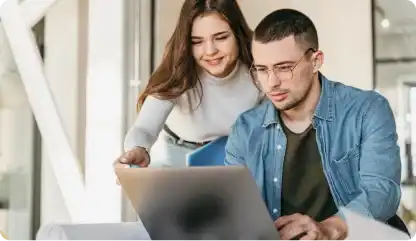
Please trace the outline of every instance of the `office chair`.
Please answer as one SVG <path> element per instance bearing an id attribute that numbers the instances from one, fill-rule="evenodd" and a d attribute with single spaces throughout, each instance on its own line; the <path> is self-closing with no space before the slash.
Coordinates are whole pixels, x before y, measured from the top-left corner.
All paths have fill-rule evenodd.
<path id="1" fill-rule="evenodd" d="M 228 137 L 229 136 L 225 136 L 217 139 L 197 149 L 193 152 L 187 155 L 187 166 L 223 166 L 225 157 L 225 147 Z"/>
<path id="2" fill-rule="evenodd" d="M 386 223 L 390 226 L 399 230 L 405 233 L 410 237 L 411 236 L 409 231 L 406 225 L 400 217 L 396 214 L 394 216 L 389 219 L 388 219 Z"/>

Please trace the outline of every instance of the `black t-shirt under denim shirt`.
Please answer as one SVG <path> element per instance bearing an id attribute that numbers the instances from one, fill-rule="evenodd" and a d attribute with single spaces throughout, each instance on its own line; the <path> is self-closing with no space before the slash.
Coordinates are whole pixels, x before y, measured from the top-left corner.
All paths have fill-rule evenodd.
<path id="1" fill-rule="evenodd" d="M 282 127 L 287 139 L 287 143 L 283 168 L 282 190 L 281 211 L 281 216 L 299 213 L 310 216 L 316 221 L 322 221 L 331 216 L 337 213 L 338 210 L 332 196 L 325 176 L 323 170 L 321 158 L 317 144 L 316 137 L 316 131 L 311 125 L 302 133 L 298 134 L 290 131 L 281 120 Z"/>

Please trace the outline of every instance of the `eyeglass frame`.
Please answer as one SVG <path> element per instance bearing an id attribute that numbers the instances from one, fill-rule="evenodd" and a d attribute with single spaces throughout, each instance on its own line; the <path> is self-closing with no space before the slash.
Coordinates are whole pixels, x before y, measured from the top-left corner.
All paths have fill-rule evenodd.
<path id="1" fill-rule="evenodd" d="M 317 50 L 313 48 L 308 48 L 302 56 L 295 64 L 294 66 L 287 71 L 279 71 L 285 73 L 290 71 L 291 73 L 291 77 L 288 79 L 283 80 L 281 79 L 279 80 L 284 81 L 291 80 L 293 77 L 293 71 L 307 54 L 311 51 L 314 53 L 318 51 Z M 271 79 L 270 78 L 270 72 L 273 71 L 273 75 L 274 73 L 277 78 L 278 76 L 275 72 L 278 66 L 276 64 L 274 67 L 266 69 L 267 75 L 267 80 Z M 256 80 L 253 74 L 252 75 L 252 70 L 255 69 L 254 64 L 255 63 L 253 63 L 249 70 L 249 72 L 251 76 L 256 84 L 259 84 L 259 80 Z"/>

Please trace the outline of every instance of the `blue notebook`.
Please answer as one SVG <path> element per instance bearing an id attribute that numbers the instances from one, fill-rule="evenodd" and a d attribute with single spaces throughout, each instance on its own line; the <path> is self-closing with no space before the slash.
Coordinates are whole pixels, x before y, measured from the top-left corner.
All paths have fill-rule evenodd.
<path id="1" fill-rule="evenodd" d="M 223 166 L 225 157 L 225 147 L 228 137 L 229 136 L 225 136 L 217 139 L 199 148 L 192 152 L 187 155 L 187 166 Z"/>

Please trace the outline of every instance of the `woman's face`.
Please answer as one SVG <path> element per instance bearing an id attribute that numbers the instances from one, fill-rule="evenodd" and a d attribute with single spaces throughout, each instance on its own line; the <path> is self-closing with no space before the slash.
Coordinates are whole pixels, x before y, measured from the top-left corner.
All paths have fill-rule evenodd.
<path id="1" fill-rule="evenodd" d="M 229 25 L 219 13 L 209 13 L 198 17 L 194 20 L 191 34 L 193 55 L 198 65 L 212 75 L 218 77 L 226 77 L 234 68 L 239 53 L 237 41 Z"/>

